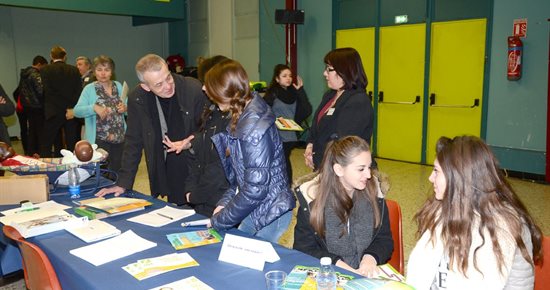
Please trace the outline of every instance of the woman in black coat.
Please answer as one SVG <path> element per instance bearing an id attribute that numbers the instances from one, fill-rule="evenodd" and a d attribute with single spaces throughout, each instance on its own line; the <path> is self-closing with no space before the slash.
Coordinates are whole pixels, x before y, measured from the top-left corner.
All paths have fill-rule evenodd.
<path id="1" fill-rule="evenodd" d="M 317 170 L 323 157 L 326 144 L 330 141 L 345 136 L 352 135 L 359 136 L 369 143 L 372 136 L 374 119 L 374 113 L 371 101 L 365 91 L 368 82 L 362 64 L 360 56 L 354 48 L 339 48 L 328 53 L 324 59 L 326 66 L 324 73 L 329 89 L 325 94 L 313 117 L 308 143 L 304 156 L 306 165 Z"/>

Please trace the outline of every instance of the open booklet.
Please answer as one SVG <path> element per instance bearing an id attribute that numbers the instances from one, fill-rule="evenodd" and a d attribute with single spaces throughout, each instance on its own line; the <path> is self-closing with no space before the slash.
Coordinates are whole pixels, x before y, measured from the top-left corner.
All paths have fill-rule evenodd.
<path id="1" fill-rule="evenodd" d="M 66 230 L 87 243 L 89 243 L 120 235 L 121 231 L 115 227 L 103 221 L 95 219 L 96 220 L 89 220 L 85 217 L 83 218 L 86 220 L 83 224 L 76 226 L 67 228 Z"/>
<path id="2" fill-rule="evenodd" d="M 85 222 L 86 218 L 79 218 L 61 210 L 51 211 L 50 214 L 37 217 L 29 220 L 21 221 L 13 221 L 10 225 L 17 229 L 21 235 L 25 238 L 33 237 L 36 236 L 61 230 L 70 227 L 81 225 Z"/>

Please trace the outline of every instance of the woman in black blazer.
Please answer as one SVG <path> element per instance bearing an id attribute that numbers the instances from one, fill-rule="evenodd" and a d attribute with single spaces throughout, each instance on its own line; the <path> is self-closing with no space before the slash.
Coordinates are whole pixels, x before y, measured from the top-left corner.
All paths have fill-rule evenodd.
<path id="1" fill-rule="evenodd" d="M 313 117 L 308 143 L 304 155 L 306 165 L 316 170 L 321 163 L 326 145 L 331 140 L 350 135 L 355 135 L 361 137 L 369 143 L 373 132 L 374 113 L 371 101 L 365 90 L 368 82 L 363 67 L 360 56 L 354 48 L 339 48 L 329 52 L 324 59 L 326 66 L 324 73 L 329 89 L 325 94 Z"/>

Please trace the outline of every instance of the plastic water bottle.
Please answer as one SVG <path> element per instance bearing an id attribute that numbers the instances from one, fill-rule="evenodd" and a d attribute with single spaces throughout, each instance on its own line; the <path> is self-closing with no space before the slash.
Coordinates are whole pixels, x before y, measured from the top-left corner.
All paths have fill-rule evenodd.
<path id="1" fill-rule="evenodd" d="M 317 290 L 335 290 L 337 285 L 337 278 L 332 266 L 332 261 L 330 257 L 324 257 L 320 259 L 320 264 L 321 264 L 319 272 L 316 279 L 317 285 Z"/>
<path id="2" fill-rule="evenodd" d="M 70 197 L 74 199 L 80 198 L 80 177 L 77 168 L 76 164 L 71 164 L 68 173 L 68 181 Z"/>

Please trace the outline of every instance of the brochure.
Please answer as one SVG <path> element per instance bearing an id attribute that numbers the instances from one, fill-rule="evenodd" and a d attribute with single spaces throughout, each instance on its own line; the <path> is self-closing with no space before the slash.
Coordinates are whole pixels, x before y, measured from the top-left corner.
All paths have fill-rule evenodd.
<path id="1" fill-rule="evenodd" d="M 279 130 L 290 131 L 304 131 L 304 129 L 298 124 L 294 121 L 294 120 L 281 117 L 277 117 L 279 118 L 276 118 L 275 123 L 277 127 Z"/>
<path id="2" fill-rule="evenodd" d="M 79 238 L 87 243 L 89 243 L 97 241 L 116 236 L 121 234 L 120 230 L 104 221 L 96 220 L 88 220 L 85 216 L 85 222 L 81 225 L 75 227 L 67 228 L 67 231 Z"/>
<path id="3" fill-rule="evenodd" d="M 36 236 L 61 230 L 69 227 L 81 225 L 85 222 L 85 218 L 79 218 L 65 212 L 66 211 L 58 210 L 56 211 L 52 211 L 50 215 L 42 216 L 34 219 L 23 221 L 13 221 L 10 225 L 17 229 L 21 235 L 25 238 L 33 237 Z"/>
<path id="4" fill-rule="evenodd" d="M 167 238 L 175 249 L 178 250 L 205 245 L 217 243 L 221 242 L 222 238 L 219 233 L 215 230 L 211 228 L 211 229 L 179 233 L 169 234 L 168 233 Z"/>
<path id="5" fill-rule="evenodd" d="M 316 279 L 317 274 L 319 271 L 319 267 L 314 267 L 298 265 L 293 268 L 293 269 L 288 275 L 286 279 L 284 284 L 283 289 L 288 290 L 294 289 L 307 290 L 317 290 Z M 337 290 L 344 290 L 343 286 L 350 280 L 354 279 L 354 276 L 348 275 L 343 274 L 339 272 L 336 272 L 338 282 L 337 285 Z"/>
<path id="6" fill-rule="evenodd" d="M 129 264 L 123 267 L 122 268 L 138 280 L 142 280 L 164 273 L 174 270 L 179 269 L 197 266 L 199 266 L 198 262 L 191 257 L 188 253 L 174 253 L 166 255 L 152 258 L 138 260 L 137 262 Z"/>
<path id="7" fill-rule="evenodd" d="M 76 213 L 82 216 L 86 216 L 90 219 L 98 219 L 110 216 L 142 210 L 147 206 L 152 205 L 152 203 L 143 199 L 120 197 L 106 199 L 104 198 L 94 198 L 87 200 L 83 200 L 76 204 L 81 206 L 74 209 Z"/>

